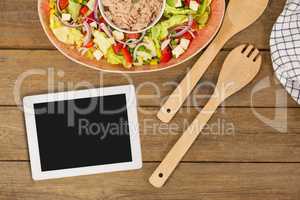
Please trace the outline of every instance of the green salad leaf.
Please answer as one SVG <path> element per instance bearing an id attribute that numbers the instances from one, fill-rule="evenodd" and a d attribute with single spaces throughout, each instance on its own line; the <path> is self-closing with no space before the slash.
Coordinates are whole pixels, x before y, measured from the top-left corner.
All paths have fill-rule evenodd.
<path id="1" fill-rule="evenodd" d="M 166 0 L 166 3 L 170 6 L 175 7 L 176 1 L 177 0 Z"/>
<path id="2" fill-rule="evenodd" d="M 60 21 L 57 16 L 53 13 L 51 13 L 50 16 L 50 29 L 53 29 L 61 27 L 62 25 Z"/>
<path id="3" fill-rule="evenodd" d="M 66 44 L 69 44 L 74 45 L 72 44 L 80 45 L 82 44 L 83 38 L 84 37 L 80 31 L 74 28 L 70 28 L 65 26 L 63 26 L 56 28 L 52 29 L 53 32 L 57 38 L 57 39 Z"/>
<path id="4" fill-rule="evenodd" d="M 109 49 L 111 48 L 112 44 L 111 39 L 110 41 L 108 37 L 107 37 L 105 33 L 97 31 L 94 31 L 93 33 L 95 45 L 96 43 L 97 45 L 103 54 L 106 55 Z"/>
<path id="5" fill-rule="evenodd" d="M 209 6 L 209 0 L 202 0 L 201 4 L 197 12 L 198 15 L 202 16 L 206 11 Z"/>
<path id="6" fill-rule="evenodd" d="M 196 15 L 194 15 L 194 19 L 195 19 L 199 26 L 199 28 L 201 28 L 205 27 L 209 19 L 210 13 L 210 1 L 208 0 L 203 0 L 201 3 L 201 4 L 198 10 Z"/>
<path id="7" fill-rule="evenodd" d="M 168 31 L 169 28 L 177 26 L 182 24 L 188 21 L 188 17 L 185 15 L 174 15 L 168 19 L 159 23 L 153 27 L 151 29 L 151 37 L 154 41 L 158 40 L 158 41 L 162 40 L 166 38 L 169 32 Z"/>
<path id="8" fill-rule="evenodd" d="M 164 15 L 164 16 L 169 18 L 175 15 L 185 15 L 196 14 L 196 12 L 190 9 L 184 8 L 177 8 L 173 7 L 168 4 L 167 3 L 165 8 Z"/>
<path id="9" fill-rule="evenodd" d="M 115 54 L 112 48 L 109 48 L 106 55 L 107 61 L 108 63 L 113 64 L 121 64 L 126 65 L 126 61 L 124 57 L 120 55 Z"/>
<path id="10" fill-rule="evenodd" d="M 80 13 L 81 6 L 82 5 L 73 1 L 69 1 L 69 4 L 67 10 L 68 8 L 68 13 L 70 13 L 73 20 L 74 21 L 76 21 Z"/>

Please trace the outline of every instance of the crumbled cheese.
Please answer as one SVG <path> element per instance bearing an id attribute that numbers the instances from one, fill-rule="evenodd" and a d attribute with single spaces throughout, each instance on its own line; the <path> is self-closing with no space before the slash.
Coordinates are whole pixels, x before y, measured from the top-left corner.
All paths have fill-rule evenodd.
<path id="1" fill-rule="evenodd" d="M 183 48 L 179 45 L 177 47 L 172 50 L 173 57 L 174 55 L 176 59 L 177 58 L 185 52 Z"/>
<path id="2" fill-rule="evenodd" d="M 175 7 L 182 7 L 182 1 L 180 0 L 176 0 Z"/>
<path id="3" fill-rule="evenodd" d="M 62 16 L 62 20 L 65 21 L 70 21 L 71 19 L 71 15 L 66 13 L 63 13 Z"/>
<path id="4" fill-rule="evenodd" d="M 197 1 L 191 0 L 189 6 L 190 9 L 194 11 L 197 11 L 199 7 L 199 3 L 195 2 Z"/>
<path id="5" fill-rule="evenodd" d="M 124 38 L 124 34 L 121 32 L 114 30 L 112 33 L 114 38 L 117 40 L 123 40 Z"/>
<path id="6" fill-rule="evenodd" d="M 113 37 L 109 37 L 111 38 L 108 38 L 109 42 L 113 45 L 116 43 L 114 38 Z"/>
<path id="7" fill-rule="evenodd" d="M 99 50 L 95 50 L 93 53 L 93 55 L 98 62 L 103 56 L 103 53 Z"/>
<path id="8" fill-rule="evenodd" d="M 96 22 L 94 21 L 90 23 L 90 26 L 97 29 L 98 26 Z"/>
<path id="9" fill-rule="evenodd" d="M 189 46 L 190 42 L 190 40 L 183 38 L 180 40 L 180 44 L 179 45 L 185 50 L 187 50 Z"/>

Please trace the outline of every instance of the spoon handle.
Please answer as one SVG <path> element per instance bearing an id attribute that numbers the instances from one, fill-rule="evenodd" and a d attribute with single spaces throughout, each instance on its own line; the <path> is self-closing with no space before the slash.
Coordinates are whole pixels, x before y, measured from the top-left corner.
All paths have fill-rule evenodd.
<path id="1" fill-rule="evenodd" d="M 234 31 L 231 28 L 231 23 L 229 18 L 226 14 L 224 19 L 223 24 L 219 32 L 213 41 L 204 52 L 184 78 L 170 96 L 157 114 L 157 116 L 161 121 L 166 123 L 170 121 L 178 111 L 184 102 L 203 75 L 218 53 L 229 39 L 234 35 Z"/>
<path id="2" fill-rule="evenodd" d="M 159 166 L 158 166 L 149 179 L 149 181 L 153 186 L 158 187 L 162 187 L 186 153 L 192 145 L 196 139 L 217 108 L 220 103 L 218 99 L 215 98 L 210 100 L 197 116 L 192 123 L 179 139 L 173 147 L 166 156 Z"/>

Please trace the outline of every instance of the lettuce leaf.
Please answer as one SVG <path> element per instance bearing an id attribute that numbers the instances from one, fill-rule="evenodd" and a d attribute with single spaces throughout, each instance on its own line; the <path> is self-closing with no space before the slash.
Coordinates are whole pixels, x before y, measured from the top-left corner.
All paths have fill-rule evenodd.
<path id="1" fill-rule="evenodd" d="M 197 12 L 198 15 L 202 16 L 205 12 L 209 6 L 209 0 L 202 0 L 201 4 Z"/>
<path id="2" fill-rule="evenodd" d="M 167 0 L 166 3 L 170 6 L 175 7 L 176 1 L 177 0 Z"/>
<path id="3" fill-rule="evenodd" d="M 176 8 L 171 6 L 167 4 L 166 5 L 164 13 L 164 16 L 169 18 L 170 17 L 171 17 L 175 15 L 185 15 L 196 14 L 196 12 L 190 9 L 182 8 Z"/>
<path id="4" fill-rule="evenodd" d="M 106 55 L 107 61 L 108 63 L 113 64 L 124 64 L 122 65 L 126 64 L 125 58 L 123 56 L 115 54 L 112 48 L 109 48 Z"/>
<path id="5" fill-rule="evenodd" d="M 196 16 L 195 14 L 194 18 L 197 22 L 199 24 L 199 28 L 201 28 L 205 27 L 209 19 L 210 13 L 210 1 L 208 0 L 203 0 L 201 3 L 201 4 L 198 10 Z"/>
<path id="6" fill-rule="evenodd" d="M 81 6 L 82 5 L 73 1 L 69 1 L 68 10 L 69 14 L 70 13 L 73 20 L 74 21 L 76 21 L 80 13 Z"/>
<path id="7" fill-rule="evenodd" d="M 94 31 L 93 33 L 95 45 L 96 43 L 97 45 L 103 54 L 106 55 L 109 49 L 112 45 L 112 43 L 110 39 L 105 35 L 105 33 L 97 31 Z"/>
<path id="8" fill-rule="evenodd" d="M 165 39 L 168 35 L 169 34 L 168 29 L 169 29 L 176 26 L 181 25 L 184 23 L 188 21 L 188 17 L 185 15 L 175 15 L 166 20 L 161 22 L 155 26 L 151 29 L 151 37 L 154 41 L 157 40 L 161 40 Z"/>
<path id="9" fill-rule="evenodd" d="M 75 44 L 79 46 L 82 45 L 83 40 L 83 36 L 84 37 L 80 31 L 74 28 L 70 28 L 65 26 L 63 26 L 56 28 L 52 29 L 52 30 L 54 34 L 57 38 L 60 41 L 66 44 L 74 45 Z"/>
<path id="10" fill-rule="evenodd" d="M 52 29 L 53 31 L 53 29 L 61 27 L 62 25 L 60 21 L 57 16 L 53 13 L 51 13 L 50 16 L 50 29 Z"/>

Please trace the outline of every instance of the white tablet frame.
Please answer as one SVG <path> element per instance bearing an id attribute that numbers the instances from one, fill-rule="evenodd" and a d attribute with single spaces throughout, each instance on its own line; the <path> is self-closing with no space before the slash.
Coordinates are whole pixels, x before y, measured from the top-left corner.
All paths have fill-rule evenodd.
<path id="1" fill-rule="evenodd" d="M 93 89 L 88 89 L 84 90 L 63 92 L 39 95 L 23 97 L 23 103 L 27 135 L 32 176 L 33 180 L 40 180 L 75 176 L 118 171 L 137 169 L 142 168 L 141 144 L 140 146 L 139 128 L 137 114 L 137 107 L 135 89 L 133 85 L 125 85 L 123 86 L 109 87 Z M 132 161 L 128 162 L 109 164 L 93 166 L 74 168 L 56 170 L 46 171 L 42 171 L 41 167 L 39 150 L 35 117 L 34 110 L 34 104 L 75 99 L 104 96 L 115 95 L 118 94 L 126 94 L 126 101 L 128 117 L 128 123 L 132 157 Z"/>

